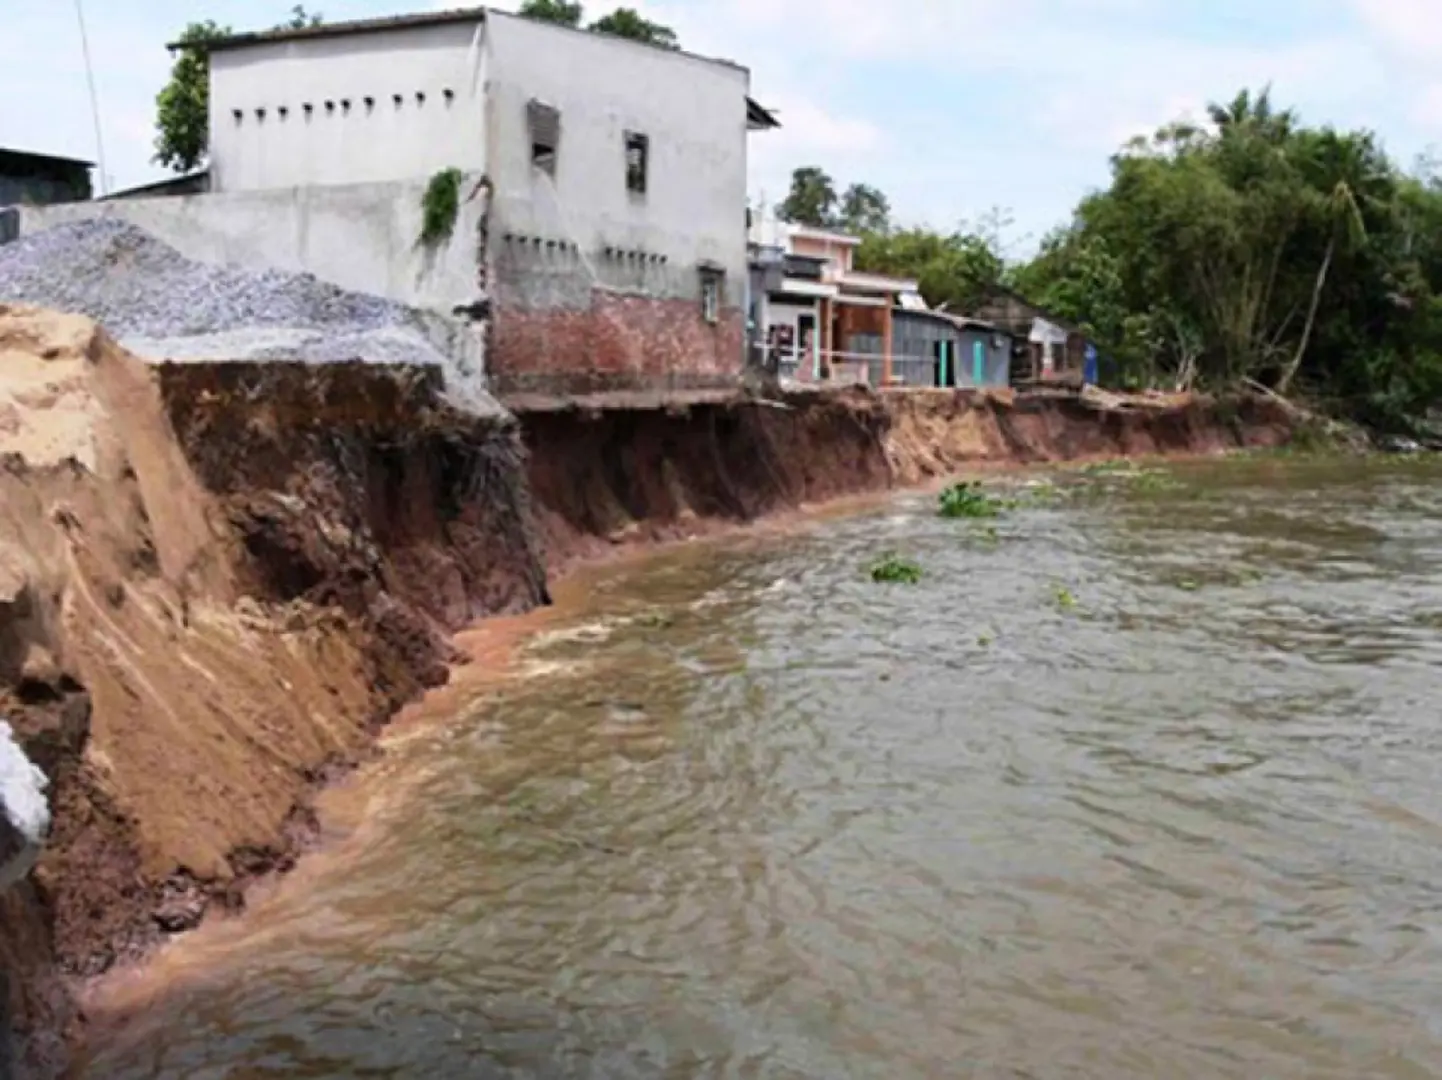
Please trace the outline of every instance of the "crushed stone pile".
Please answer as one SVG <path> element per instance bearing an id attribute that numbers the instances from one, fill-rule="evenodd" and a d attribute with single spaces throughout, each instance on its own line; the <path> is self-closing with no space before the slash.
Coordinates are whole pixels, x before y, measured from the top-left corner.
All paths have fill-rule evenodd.
<path id="1" fill-rule="evenodd" d="M 440 317 L 380 297 L 344 290 L 309 274 L 204 263 L 189 259 L 138 226 L 116 218 L 97 218 L 57 225 L 0 246 L 0 302 L 21 302 L 89 316 L 104 326 L 128 351 L 155 360 L 283 360 L 319 363 L 354 360 L 375 363 L 441 366 L 452 391 L 463 395 L 472 409 L 500 411 L 475 386 L 476 378 L 436 343 L 445 336 L 437 327 Z"/>

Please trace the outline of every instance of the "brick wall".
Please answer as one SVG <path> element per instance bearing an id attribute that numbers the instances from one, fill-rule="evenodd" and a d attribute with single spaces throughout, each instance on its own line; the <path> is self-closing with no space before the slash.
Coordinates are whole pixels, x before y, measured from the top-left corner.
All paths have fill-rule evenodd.
<path id="1" fill-rule="evenodd" d="M 722 306 L 717 324 L 704 321 L 697 299 L 666 299 L 593 289 L 589 307 L 579 309 L 499 302 L 494 308 L 486 365 L 494 393 L 584 394 L 622 390 L 670 390 L 739 386 L 744 362 L 744 312 L 738 307 Z"/>

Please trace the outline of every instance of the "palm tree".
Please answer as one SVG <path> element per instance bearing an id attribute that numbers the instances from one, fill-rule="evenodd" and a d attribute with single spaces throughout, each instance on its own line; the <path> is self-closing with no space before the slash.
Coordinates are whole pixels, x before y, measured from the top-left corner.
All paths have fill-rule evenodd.
<path id="1" fill-rule="evenodd" d="M 1306 318 L 1296 350 L 1277 381 L 1276 390 L 1285 394 L 1299 370 L 1310 343 L 1321 299 L 1338 250 L 1355 250 L 1368 238 L 1364 210 L 1379 203 L 1389 179 L 1373 137 L 1368 133 L 1342 135 L 1331 129 L 1325 129 L 1310 140 L 1313 144 L 1303 158 L 1303 168 L 1313 186 L 1313 200 L 1320 219 L 1327 231 L 1327 240 L 1312 290 Z"/>

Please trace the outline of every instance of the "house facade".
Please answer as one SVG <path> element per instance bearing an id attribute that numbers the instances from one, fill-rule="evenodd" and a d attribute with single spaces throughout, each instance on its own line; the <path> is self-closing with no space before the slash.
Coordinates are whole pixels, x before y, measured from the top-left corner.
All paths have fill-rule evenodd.
<path id="1" fill-rule="evenodd" d="M 860 239 L 843 233 L 759 215 L 751 222 L 750 237 L 753 258 L 769 252 L 781 269 L 764 292 L 753 297 L 749 318 L 766 364 L 783 376 L 801 381 L 843 381 L 888 385 L 895 380 L 893 312 L 901 297 L 916 297 L 917 283 L 913 280 L 861 272 L 854 269 L 854 254 Z"/>
<path id="2" fill-rule="evenodd" d="M 783 377 L 803 381 L 835 381 L 878 386 L 937 386 L 964 387 L 1008 385 L 1012 339 L 988 322 L 928 309 L 915 280 L 857 271 L 854 258 L 860 239 L 840 232 L 758 217 L 750 228 L 753 258 L 776 266 L 765 287 L 751 298 L 750 321 L 762 361 Z"/>
<path id="3" fill-rule="evenodd" d="M 461 200 L 486 205 L 474 235 L 451 240 L 475 248 L 477 301 L 488 315 L 487 379 L 496 393 L 573 395 L 618 390 L 678 390 L 735 386 L 742 376 L 748 263 L 745 218 L 748 131 L 776 125 L 749 97 L 749 73 L 738 65 L 488 10 L 472 9 L 241 35 L 211 45 L 211 190 L 218 195 L 412 182 L 456 169 L 466 178 Z M 356 231 L 384 225 L 357 219 Z"/>
<path id="4" fill-rule="evenodd" d="M 1015 343 L 1013 351 L 1013 379 L 1022 382 L 1081 382 L 1088 378 L 1095 382 L 1095 350 L 1082 330 L 1013 291 L 997 287 L 977 309 L 978 315 L 1011 335 Z"/>

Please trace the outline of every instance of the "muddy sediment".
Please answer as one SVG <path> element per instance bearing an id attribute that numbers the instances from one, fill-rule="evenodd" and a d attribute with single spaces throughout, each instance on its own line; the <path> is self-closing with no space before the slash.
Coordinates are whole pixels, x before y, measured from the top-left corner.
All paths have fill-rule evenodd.
<path id="1" fill-rule="evenodd" d="M 1284 441 L 1287 417 L 1266 401 L 1115 403 L 1066 397 L 916 391 L 882 397 L 863 391 L 790 393 L 774 403 L 740 399 L 685 407 L 521 412 L 516 420 L 477 417 L 446 403 L 439 371 L 378 365 L 249 363 L 147 365 L 123 352 L 86 320 L 0 306 L 0 711 L 50 779 L 55 822 L 48 847 L 31 879 L 0 899 L 0 964 L 7 970 L 29 1075 L 53 1074 L 83 1022 L 74 996 L 79 983 L 197 924 L 209 910 L 238 908 L 249 879 L 288 866 L 315 831 L 306 803 L 315 785 L 367 753 L 375 730 L 405 702 L 447 679 L 454 631 L 487 616 L 546 604 L 546 573 L 623 546 L 688 536 L 828 499 L 925 481 L 972 465 L 1156 453 L 1194 453 Z"/>

